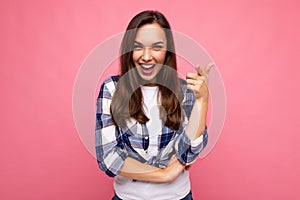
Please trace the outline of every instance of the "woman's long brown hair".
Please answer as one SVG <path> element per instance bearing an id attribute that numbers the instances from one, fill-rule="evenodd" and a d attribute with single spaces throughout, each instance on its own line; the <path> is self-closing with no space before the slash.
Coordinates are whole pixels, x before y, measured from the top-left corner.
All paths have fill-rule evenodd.
<path id="1" fill-rule="evenodd" d="M 181 102 L 182 95 L 180 83 L 177 74 L 177 67 L 174 43 L 170 26 L 164 15 L 156 11 L 143 11 L 135 16 L 130 22 L 122 41 L 120 61 L 121 69 L 120 77 L 115 91 L 112 100 L 110 109 L 113 120 L 116 126 L 121 127 L 126 126 L 126 121 L 131 117 L 135 118 L 140 123 L 146 123 L 149 119 L 145 114 L 143 107 L 143 96 L 139 85 L 143 85 L 143 81 L 139 76 L 132 58 L 133 47 L 138 28 L 146 24 L 158 23 L 164 30 L 167 41 L 167 51 L 163 67 L 157 75 L 156 79 L 156 83 L 158 86 L 161 105 L 160 116 L 165 125 L 166 126 L 174 130 L 178 130 L 182 121 L 181 104 L 178 102 Z"/>

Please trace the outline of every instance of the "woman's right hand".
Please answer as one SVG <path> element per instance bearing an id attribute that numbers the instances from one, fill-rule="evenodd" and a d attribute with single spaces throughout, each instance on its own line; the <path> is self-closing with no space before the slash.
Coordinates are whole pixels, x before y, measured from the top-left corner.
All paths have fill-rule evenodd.
<path id="1" fill-rule="evenodd" d="M 183 171 L 185 168 L 185 166 L 180 163 L 176 156 L 177 155 L 173 155 L 167 167 L 163 169 L 162 170 L 165 181 L 168 182 L 174 181 Z"/>

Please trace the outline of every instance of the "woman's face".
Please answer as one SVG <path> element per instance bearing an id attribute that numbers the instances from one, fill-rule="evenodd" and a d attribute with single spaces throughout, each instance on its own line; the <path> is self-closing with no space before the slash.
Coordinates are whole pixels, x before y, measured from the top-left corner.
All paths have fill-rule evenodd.
<path id="1" fill-rule="evenodd" d="M 146 24 L 142 26 L 138 29 L 136 37 L 134 43 L 134 47 L 132 56 L 134 63 L 141 78 L 146 81 L 155 81 L 156 76 L 161 69 L 165 59 L 167 43 L 165 33 L 158 23 L 154 23 L 152 24 Z"/>

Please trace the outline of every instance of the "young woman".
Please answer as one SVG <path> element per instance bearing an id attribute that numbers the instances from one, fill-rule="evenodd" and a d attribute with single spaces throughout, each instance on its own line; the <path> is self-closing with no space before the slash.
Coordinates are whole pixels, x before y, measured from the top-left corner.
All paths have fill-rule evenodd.
<path id="1" fill-rule="evenodd" d="M 186 80 L 179 79 L 176 72 L 177 68 L 175 51 L 173 38 L 170 26 L 164 15 L 156 11 L 145 11 L 136 15 L 130 22 L 122 41 L 120 62 L 121 68 L 120 75 L 110 77 L 103 82 L 97 101 L 96 120 L 96 153 L 99 166 L 108 176 L 114 177 L 115 200 L 121 199 L 128 200 L 134 199 L 169 200 L 192 199 L 189 176 L 188 167 L 196 158 L 207 143 L 206 118 L 208 106 L 208 98 L 209 94 L 206 80 L 209 70 L 197 67 L 198 73 L 188 73 Z"/>

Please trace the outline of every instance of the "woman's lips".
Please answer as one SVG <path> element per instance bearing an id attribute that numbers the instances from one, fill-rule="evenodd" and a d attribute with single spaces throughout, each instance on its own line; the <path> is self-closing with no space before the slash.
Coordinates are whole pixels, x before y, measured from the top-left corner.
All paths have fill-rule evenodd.
<path id="1" fill-rule="evenodd" d="M 141 68 L 143 72 L 143 73 L 147 74 L 151 74 L 154 69 L 155 65 L 156 64 L 140 64 Z"/>

